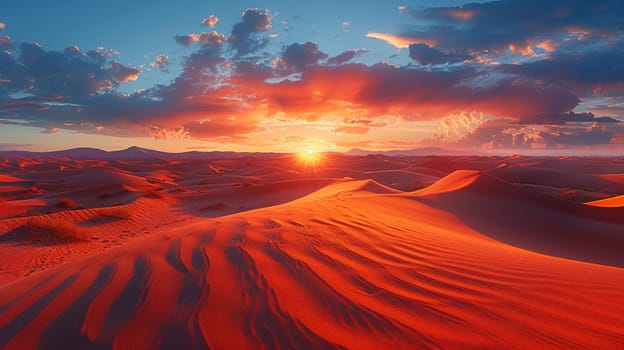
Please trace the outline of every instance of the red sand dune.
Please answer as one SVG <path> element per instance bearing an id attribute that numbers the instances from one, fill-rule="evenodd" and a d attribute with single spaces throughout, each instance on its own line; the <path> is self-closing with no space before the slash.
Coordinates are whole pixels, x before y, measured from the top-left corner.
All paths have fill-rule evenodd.
<path id="1" fill-rule="evenodd" d="M 79 180 L 70 191 L 52 178 L 37 177 L 42 186 L 73 194 L 85 207 L 56 211 L 46 215 L 71 222 L 100 236 L 97 240 L 67 243 L 28 242 L 17 229 L 29 216 L 0 220 L 0 347 L 11 349 L 38 348 L 154 348 L 279 349 L 302 348 L 402 349 L 423 348 L 620 348 L 624 342 L 624 221 L 623 208 L 608 205 L 584 204 L 536 192 L 494 176 L 488 171 L 503 163 L 537 162 L 542 167 L 549 159 L 447 157 L 376 158 L 340 156 L 326 159 L 324 168 L 303 170 L 288 157 L 183 162 L 150 166 L 150 160 L 119 162 L 115 174 L 127 173 L 108 184 L 136 189 L 121 207 L 133 215 L 108 219 L 101 214 L 113 206 L 98 206 L 97 192 L 89 194 L 89 174 L 103 166 L 81 168 L 74 177 Z M 394 172 L 403 178 L 410 172 L 447 175 L 421 191 L 403 192 L 391 187 Z M 15 168 L 9 174 L 23 180 L 28 170 Z M 453 165 L 473 165 L 475 170 L 452 171 Z M 382 172 L 378 181 L 364 176 Z M 564 160 L 555 160 L 554 166 L 562 169 Z M 42 198 L 53 198 L 55 194 L 43 192 Z"/>

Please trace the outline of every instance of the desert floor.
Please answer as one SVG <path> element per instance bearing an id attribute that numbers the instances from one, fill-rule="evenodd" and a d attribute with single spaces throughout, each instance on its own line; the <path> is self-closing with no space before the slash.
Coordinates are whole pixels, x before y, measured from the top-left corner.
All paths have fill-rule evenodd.
<path id="1" fill-rule="evenodd" d="M 624 348 L 624 158 L 479 157 L 424 157 L 350 156 L 326 154 L 313 161 L 293 155 L 262 155 L 223 159 L 78 160 L 63 158 L 0 159 L 0 348 L 15 349 L 43 348 L 300 349 L 348 348 L 357 349 L 476 348 Z"/>

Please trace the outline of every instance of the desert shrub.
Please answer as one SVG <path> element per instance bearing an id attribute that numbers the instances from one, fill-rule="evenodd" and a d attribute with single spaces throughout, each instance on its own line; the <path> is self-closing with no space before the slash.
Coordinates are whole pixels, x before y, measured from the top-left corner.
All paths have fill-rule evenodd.
<path id="1" fill-rule="evenodd" d="M 84 241 L 88 240 L 90 236 L 87 230 L 78 226 L 74 223 L 66 220 L 52 218 L 47 216 L 40 216 L 38 217 L 34 217 L 27 221 L 23 227 L 27 230 L 28 236 L 38 237 L 49 242 Z"/>
<path id="2" fill-rule="evenodd" d="M 57 207 L 66 209 L 75 208 L 76 206 L 76 202 L 69 198 L 59 198 L 56 204 Z"/>

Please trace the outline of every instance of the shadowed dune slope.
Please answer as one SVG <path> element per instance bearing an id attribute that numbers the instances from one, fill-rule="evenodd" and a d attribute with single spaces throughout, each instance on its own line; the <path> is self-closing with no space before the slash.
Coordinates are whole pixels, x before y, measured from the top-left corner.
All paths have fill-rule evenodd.
<path id="1" fill-rule="evenodd" d="M 420 193 L 394 194 L 370 181 L 341 182 L 295 202 L 214 219 L 199 218 L 102 253 L 75 260 L 0 287 L 0 347 L 11 349 L 42 347 L 108 348 L 323 349 L 343 348 L 368 349 L 459 348 L 618 348 L 624 339 L 624 307 L 624 269 L 552 257 L 509 246 L 485 236 L 462 221 L 461 212 L 451 214 L 429 206 L 441 196 L 454 195 L 460 206 L 482 207 L 479 191 L 513 191 L 508 184 L 481 177 L 480 173 L 458 173 Z M 526 197 L 488 207 L 491 215 L 479 214 L 482 220 L 497 215 L 509 220 L 507 209 L 520 216 Z M 565 214 L 555 214 L 556 223 L 572 231 L 581 222 L 567 222 Z M 554 240 L 563 239 L 556 230 Z"/>
<path id="2" fill-rule="evenodd" d="M 545 195 L 514 185 L 478 171 L 459 170 L 454 172 L 427 188 L 408 194 L 412 198 L 452 213 L 476 230 L 494 239 L 534 251 L 561 257 L 622 267 L 624 262 L 624 208 L 591 206 Z"/>

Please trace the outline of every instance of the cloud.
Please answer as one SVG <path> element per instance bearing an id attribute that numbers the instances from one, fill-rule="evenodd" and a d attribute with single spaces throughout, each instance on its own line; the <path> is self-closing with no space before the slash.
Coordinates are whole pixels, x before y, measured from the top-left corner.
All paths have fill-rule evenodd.
<path id="1" fill-rule="evenodd" d="M 58 98 L 37 98 L 13 99 L 3 102 L 2 109 L 16 119 L 28 120 L 31 125 L 46 128 L 62 127 L 67 129 L 124 136 L 141 136 L 185 135 L 196 138 L 244 135 L 262 129 L 262 120 L 282 116 L 295 120 L 318 120 L 340 116 L 346 119 L 336 127 L 335 132 L 364 134 L 369 128 L 384 126 L 379 118 L 390 115 L 409 121 L 436 119 L 449 114 L 470 110 L 514 118 L 546 111 L 560 112 L 572 110 L 578 103 L 578 99 L 557 87 L 544 87 L 511 78 L 493 81 L 477 87 L 464 83 L 481 76 L 483 72 L 470 68 L 434 71 L 383 64 L 372 65 L 354 64 L 331 65 L 322 63 L 327 56 L 314 42 L 292 44 L 285 48 L 279 60 L 288 67 L 299 72 L 299 78 L 276 81 L 270 79 L 282 73 L 283 67 L 245 60 L 231 61 L 220 45 L 203 45 L 185 59 L 182 72 L 173 82 L 129 95 L 116 94 L 113 87 L 135 77 L 136 72 L 113 61 L 105 73 L 111 81 L 106 90 L 92 89 L 90 94 L 76 95 L 47 92 Z M 86 58 L 87 54 L 71 50 L 78 60 Z M 102 61 L 97 66 L 107 67 L 107 57 L 97 56 Z M 72 125 L 63 125 L 68 119 Z"/>
<path id="2" fill-rule="evenodd" d="M 189 46 L 196 42 L 195 38 L 193 34 L 187 34 L 183 35 L 176 35 L 174 36 L 174 40 L 179 44 L 185 46 Z"/>
<path id="3" fill-rule="evenodd" d="M 549 58 L 521 64 L 510 64 L 500 65 L 497 69 L 503 72 L 522 75 L 550 83 L 555 83 L 565 86 L 579 95 L 615 95 L 624 93 L 624 65 L 620 64 L 624 61 L 624 47 L 617 46 L 609 48 L 576 53 L 572 52 L 556 53 Z"/>
<path id="4" fill-rule="evenodd" d="M 202 25 L 207 26 L 211 28 L 214 28 L 219 22 L 219 18 L 213 15 L 210 15 L 210 16 L 203 19 L 202 21 Z"/>
<path id="5" fill-rule="evenodd" d="M 160 69 L 162 71 L 166 72 L 168 71 L 167 67 L 168 63 L 168 56 L 162 54 L 158 54 L 160 55 L 157 55 L 154 61 L 150 63 L 150 66 L 156 68 Z"/>
<path id="6" fill-rule="evenodd" d="M 0 35 L 0 49 L 11 46 L 12 44 L 12 39 L 7 35 Z"/>
<path id="7" fill-rule="evenodd" d="M 59 128 L 53 127 L 51 128 L 45 129 L 40 133 L 47 134 L 55 134 L 59 132 Z"/>
<path id="8" fill-rule="evenodd" d="M 235 50 L 239 56 L 250 54 L 265 47 L 269 40 L 259 38 L 255 36 L 256 33 L 270 29 L 272 19 L 268 9 L 249 8 L 243 11 L 241 21 L 236 23 L 233 27 L 228 40 L 233 50 Z"/>
<path id="9" fill-rule="evenodd" d="M 186 46 L 190 46 L 195 43 L 199 43 L 202 45 L 220 45 L 226 40 L 225 35 L 219 33 L 215 31 L 210 32 L 203 32 L 196 34 L 194 33 L 182 35 L 178 35 L 174 36 L 174 40 L 181 45 Z"/>
<path id="10" fill-rule="evenodd" d="M 289 71 L 300 72 L 308 66 L 317 64 L 328 57 L 326 53 L 319 50 L 317 43 L 311 42 L 306 42 L 302 43 L 293 43 L 285 48 L 280 58 L 279 64 Z"/>
<path id="11" fill-rule="evenodd" d="M 440 138 L 433 138 L 438 144 L 443 143 L 450 146 L 471 147 L 482 149 L 514 150 L 523 149 L 558 149 L 583 146 L 588 147 L 613 144 L 624 137 L 624 126 L 619 123 L 588 122 L 570 122 L 563 125 L 521 125 L 510 119 L 491 119 L 484 122 L 471 132 L 467 134 L 462 138 L 451 141 Z"/>
<path id="12" fill-rule="evenodd" d="M 34 94 L 51 98 L 58 96 L 74 96 L 88 95 L 104 91 L 111 90 L 120 84 L 136 79 L 140 73 L 138 69 L 127 67 L 116 61 L 111 61 L 109 56 L 99 51 L 90 50 L 83 54 L 77 46 L 70 47 L 62 52 L 44 50 L 40 44 L 20 44 L 19 55 L 0 53 L 0 78 L 11 82 L 0 86 L 0 95 L 19 92 Z"/>
<path id="13" fill-rule="evenodd" d="M 408 48 L 410 44 L 418 43 L 422 43 L 430 45 L 435 45 L 435 41 L 424 39 L 420 39 L 415 37 L 396 35 L 389 34 L 383 33 L 372 32 L 368 32 L 365 37 L 379 39 L 385 41 L 391 45 L 399 49 Z"/>
<path id="14" fill-rule="evenodd" d="M 616 0 L 576 1 L 555 0 L 551 1 L 502 0 L 482 3 L 471 3 L 458 7 L 412 8 L 405 10 L 416 19 L 427 21 L 431 25 L 406 31 L 400 35 L 435 42 L 434 46 L 441 50 L 458 52 L 483 51 L 495 52 L 510 49 L 515 54 L 529 54 L 534 47 L 548 39 L 556 39 L 581 32 L 598 37 L 622 34 L 621 15 L 624 11 L 624 3 Z"/>
<path id="15" fill-rule="evenodd" d="M 521 56 L 521 69 L 528 75 L 540 70 L 539 74 L 552 76 L 558 72 L 563 76 L 581 80 L 589 75 L 597 76 L 602 73 L 610 77 L 621 76 L 622 72 L 607 72 L 620 69 L 621 65 L 604 65 L 595 69 L 585 69 L 577 65 L 583 61 L 588 66 L 617 61 L 621 55 L 621 38 L 624 33 L 619 14 L 624 13 L 624 3 L 615 0 L 575 1 L 500 0 L 481 3 L 471 3 L 453 7 L 400 7 L 398 11 L 410 14 L 416 21 L 412 27 L 407 26 L 400 32 L 390 34 L 371 32 L 366 37 L 381 39 L 398 48 L 410 48 L 410 58 L 422 65 L 436 65 L 450 63 L 465 63 L 476 64 L 506 62 Z M 579 95 L 614 94 L 600 85 L 591 87 L 586 82 L 575 85 L 564 85 Z M 538 61 L 533 66 L 522 65 L 532 61 Z M 619 93 L 623 90 L 621 83 L 617 88 Z M 608 53 L 609 49 L 616 52 Z"/>
<path id="16" fill-rule="evenodd" d="M 455 142 L 462 139 L 468 134 L 472 133 L 486 121 L 482 113 L 470 112 L 461 112 L 463 113 L 450 114 L 440 119 L 438 131 L 434 135 L 432 139 L 446 143 Z"/>
<path id="17" fill-rule="evenodd" d="M 370 128 L 365 126 L 358 125 L 352 126 L 354 125 L 339 125 L 333 129 L 333 133 L 352 134 L 362 135 L 368 133 Z"/>
<path id="18" fill-rule="evenodd" d="M 459 54 L 446 53 L 431 47 L 426 44 L 409 44 L 409 54 L 410 58 L 422 65 L 435 65 L 451 63 L 455 63 L 462 62 L 469 59 L 471 56 Z"/>
<path id="19" fill-rule="evenodd" d="M 580 102 L 576 96 L 557 86 L 546 86 L 514 77 L 499 80 L 480 86 L 474 86 L 467 82 L 487 76 L 487 72 L 478 71 L 471 68 L 459 68 L 451 70 L 435 71 L 381 64 L 370 66 L 359 64 L 346 64 L 338 66 L 319 64 L 306 66 L 299 80 L 286 80 L 275 83 L 266 83 L 267 75 L 235 77 L 240 84 L 237 89 L 241 95 L 254 95 L 254 102 L 266 107 L 268 115 L 282 113 L 295 118 L 314 120 L 327 115 L 358 115 L 364 117 L 380 117 L 386 115 L 393 115 L 406 120 L 431 120 L 449 114 L 467 111 L 475 111 L 514 118 L 544 112 L 564 112 L 574 109 Z"/>
<path id="20" fill-rule="evenodd" d="M 332 57 L 327 60 L 328 65 L 340 65 L 348 62 L 355 58 L 357 56 L 367 52 L 367 50 L 365 49 L 350 49 L 338 55 Z"/>
<path id="21" fill-rule="evenodd" d="M 566 113 L 543 113 L 525 116 L 521 117 L 518 122 L 521 124 L 531 124 L 562 125 L 571 122 L 589 122 L 612 123 L 616 123 L 620 122 L 619 120 L 608 116 L 596 117 L 592 112 L 576 113 L 571 111 Z"/>
<path id="22" fill-rule="evenodd" d="M 111 73 L 114 81 L 125 83 L 129 81 L 133 81 L 137 79 L 139 74 L 140 74 L 140 70 L 134 68 L 130 68 L 125 66 L 118 62 L 114 61 L 110 62 L 110 66 L 109 70 Z"/>
<path id="23" fill-rule="evenodd" d="M 588 51 L 574 51 L 563 41 L 547 42 L 553 38 L 528 36 L 531 45 L 509 50 L 508 45 L 517 43 L 507 36 L 507 27 L 501 27 L 507 53 L 533 50 L 540 54 L 511 64 L 486 65 L 473 58 L 484 54 L 478 48 L 491 39 L 486 36 L 473 50 L 470 42 L 453 47 L 453 39 L 438 34 L 464 26 L 468 29 L 481 19 L 480 4 L 471 4 L 461 8 L 448 8 L 437 12 L 418 30 L 430 34 L 421 36 L 414 30 L 398 35 L 370 32 L 367 37 L 385 40 L 399 48 L 409 48 L 409 55 L 417 64 L 398 65 L 353 63 L 353 58 L 367 51 L 353 48 L 330 58 L 315 42 L 308 41 L 286 44 L 279 52 L 271 51 L 265 31 L 271 28 L 272 17 L 268 10 L 247 9 L 228 35 L 215 32 L 202 32 L 176 36 L 175 41 L 190 48 L 182 61 L 181 73 L 170 82 L 132 93 L 122 93 L 122 84 L 138 78 L 141 71 L 118 62 L 117 52 L 100 48 L 84 52 L 74 45 L 61 52 L 44 50 L 39 44 L 23 44 L 14 52 L 0 51 L 0 117 L 2 123 L 35 126 L 48 131 L 59 129 L 118 136 L 150 136 L 156 138 L 194 138 L 237 142 L 274 125 L 294 125 L 313 122 L 336 134 L 350 134 L 353 139 L 394 122 L 438 121 L 440 128 L 431 142 L 476 147 L 509 148 L 564 147 L 570 145 L 614 143 L 624 139 L 622 124 L 616 118 L 589 113 L 585 105 L 579 106 L 584 96 L 621 95 L 624 57 L 619 43 L 599 42 Z M 159 54 L 150 67 L 166 69 L 167 57 Z M 497 1 L 498 6 L 508 7 L 514 1 Z M 544 43 L 540 49 L 532 43 Z M 619 108 L 617 103 L 607 108 Z M 405 8 L 413 15 L 415 10 Z"/>
<path id="24" fill-rule="evenodd" d="M 342 28 L 344 32 L 348 32 L 348 30 L 350 26 L 350 22 L 347 21 L 343 21 L 341 25 Z"/>
<path id="25" fill-rule="evenodd" d="M 110 57 L 114 57 L 119 55 L 119 52 L 112 49 L 107 49 L 103 47 L 98 47 L 95 51 L 101 55 Z"/>
<path id="26" fill-rule="evenodd" d="M 0 22 L 0 30 L 3 29 L 5 29 L 6 25 L 4 24 L 6 23 Z"/>

